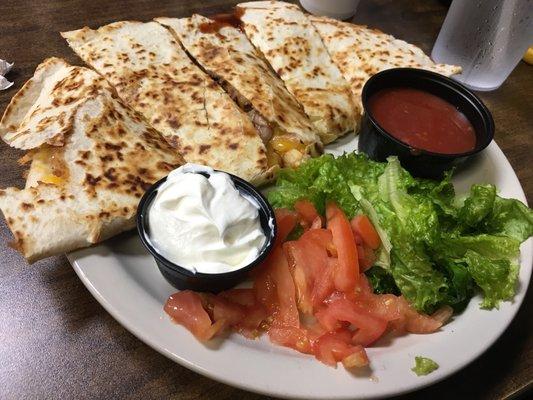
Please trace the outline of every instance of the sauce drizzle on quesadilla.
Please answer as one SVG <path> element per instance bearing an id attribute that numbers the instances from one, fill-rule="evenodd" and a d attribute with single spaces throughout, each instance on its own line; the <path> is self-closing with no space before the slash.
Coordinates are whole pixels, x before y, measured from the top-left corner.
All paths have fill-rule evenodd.
<path id="1" fill-rule="evenodd" d="M 236 28 L 241 29 L 242 25 L 241 18 L 245 11 L 243 8 L 236 7 L 233 13 L 220 13 L 207 17 L 214 22 L 204 23 L 200 24 L 199 28 L 201 33 L 218 33 L 221 28 L 228 26 Z"/>

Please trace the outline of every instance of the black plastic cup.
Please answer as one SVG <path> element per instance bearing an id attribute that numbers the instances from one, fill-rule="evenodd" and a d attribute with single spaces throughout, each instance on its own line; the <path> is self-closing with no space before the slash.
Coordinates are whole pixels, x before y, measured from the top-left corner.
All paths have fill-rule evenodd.
<path id="1" fill-rule="evenodd" d="M 370 78 L 363 87 L 362 96 L 362 102 L 364 111 L 359 138 L 358 150 L 365 153 L 372 159 L 378 161 L 385 161 L 387 157 L 393 155 L 398 157 L 402 165 L 414 176 L 427 178 L 440 179 L 446 171 L 486 148 L 494 138 L 494 123 L 490 111 L 478 97 L 460 83 L 442 75 L 421 69 L 407 68 L 395 68 L 380 72 Z M 476 145 L 474 149 L 465 153 L 451 154 L 436 153 L 420 149 L 416 149 L 394 137 L 381 127 L 371 114 L 368 107 L 368 100 L 380 90 L 395 87 L 405 87 L 418 89 L 440 97 L 453 105 L 466 116 L 474 128 L 476 135 Z"/>
<path id="2" fill-rule="evenodd" d="M 161 255 L 149 240 L 149 209 L 160 185 L 166 181 L 166 177 L 158 181 L 145 192 L 139 204 L 137 214 L 137 229 L 142 243 L 154 258 L 159 269 L 166 280 L 175 287 L 181 290 L 188 289 L 199 291 L 216 293 L 233 287 L 247 278 L 250 271 L 260 264 L 272 249 L 274 245 L 277 228 L 275 220 L 274 211 L 262 194 L 246 181 L 232 174 L 228 174 L 235 185 L 236 189 L 245 197 L 251 201 L 255 201 L 259 208 L 260 225 L 266 237 L 266 240 L 256 259 L 248 265 L 237 270 L 223 273 L 195 273 L 176 264 Z M 207 176 L 209 174 L 202 172 L 197 172 Z"/>

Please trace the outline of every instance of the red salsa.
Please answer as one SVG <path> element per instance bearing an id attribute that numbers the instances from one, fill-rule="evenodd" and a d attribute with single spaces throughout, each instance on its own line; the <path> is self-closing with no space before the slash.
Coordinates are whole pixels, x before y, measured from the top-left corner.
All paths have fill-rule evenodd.
<path id="1" fill-rule="evenodd" d="M 241 25 L 241 18 L 244 14 L 245 9 L 236 6 L 233 13 L 222 13 L 209 16 L 211 22 L 205 23 L 200 24 L 199 28 L 202 33 L 218 33 L 221 28 L 228 27 L 234 27 L 240 29 Z"/>
<path id="2" fill-rule="evenodd" d="M 369 98 L 369 110 L 375 121 L 391 135 L 414 148 L 437 153 L 452 154 L 464 153 L 473 150 L 476 145 L 476 137 L 474 128 L 464 114 L 459 111 L 451 104 L 439 97 L 421 90 L 403 87 L 382 89 Z"/>

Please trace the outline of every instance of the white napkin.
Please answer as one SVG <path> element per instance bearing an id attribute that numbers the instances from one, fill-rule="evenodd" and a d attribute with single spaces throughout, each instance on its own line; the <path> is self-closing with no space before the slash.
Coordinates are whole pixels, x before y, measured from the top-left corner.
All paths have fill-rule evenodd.
<path id="1" fill-rule="evenodd" d="M 0 90 L 4 90 L 7 89 L 13 85 L 13 82 L 8 81 L 4 76 L 5 75 L 10 71 L 14 64 L 15 63 L 9 63 L 6 61 L 2 59 L 0 59 Z"/>

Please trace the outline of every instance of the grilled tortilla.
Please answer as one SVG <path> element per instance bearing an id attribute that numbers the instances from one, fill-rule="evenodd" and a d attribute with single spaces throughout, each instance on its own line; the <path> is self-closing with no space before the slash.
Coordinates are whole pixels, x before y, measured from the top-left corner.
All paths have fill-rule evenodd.
<path id="1" fill-rule="evenodd" d="M 370 29 L 364 26 L 356 25 L 320 16 L 309 16 L 310 20 L 320 35 L 333 60 L 349 83 L 361 110 L 361 94 L 363 85 L 373 75 L 383 70 L 399 67 L 409 67 L 425 69 L 448 76 L 462 72 L 459 66 L 434 63 L 420 48 L 375 29 Z"/>
<path id="2" fill-rule="evenodd" d="M 273 68 L 284 82 L 287 88 L 301 104 L 325 144 L 348 132 L 358 128 L 360 113 L 352 97 L 349 85 L 331 59 L 320 37 L 303 12 L 294 4 L 272 1 L 261 1 L 238 4 L 244 31 L 251 41 L 263 54 Z"/>
<path id="3" fill-rule="evenodd" d="M 142 23 L 121 21 L 93 30 L 86 27 L 79 30 L 61 33 L 73 50 L 88 64 L 104 76 L 113 85 L 124 102 L 138 112 L 174 146 L 180 151 L 186 161 L 207 165 L 234 174 L 258 184 L 272 178 L 274 168 L 268 165 L 265 146 L 249 118 L 213 80 L 192 62 L 167 29 L 155 22 Z"/>
<path id="4" fill-rule="evenodd" d="M 37 69 L 34 75 L 13 98 L 0 122 L 0 137 L 11 146 L 28 151 L 21 161 L 30 164 L 25 189 L 9 188 L 0 190 L 0 207 L 15 238 L 14 245 L 30 262 L 49 256 L 91 245 L 123 231 L 133 228 L 138 201 L 146 189 L 153 183 L 184 162 L 174 149 L 152 128 L 147 125 L 142 118 L 125 106 L 105 79 L 90 69 L 71 66 L 61 59 L 54 58 L 44 61 Z"/>
<path id="5" fill-rule="evenodd" d="M 159 18 L 155 20 L 169 28 L 177 37 L 185 48 L 207 72 L 213 76 L 250 117 L 256 126 L 267 146 L 267 153 L 272 162 L 291 167 L 297 166 L 307 154 L 316 155 L 321 145 L 320 139 L 314 132 L 314 128 L 301 107 L 259 53 L 252 45 L 241 30 L 233 26 L 198 15 L 187 18 Z"/>

